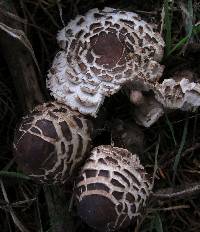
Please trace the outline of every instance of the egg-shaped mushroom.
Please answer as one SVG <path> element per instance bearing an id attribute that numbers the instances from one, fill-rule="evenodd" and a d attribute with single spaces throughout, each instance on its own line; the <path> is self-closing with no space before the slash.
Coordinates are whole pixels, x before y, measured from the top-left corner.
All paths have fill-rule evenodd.
<path id="1" fill-rule="evenodd" d="M 57 38 L 59 44 L 62 50 L 55 56 L 52 67 L 49 71 L 48 75 L 47 86 L 50 90 L 52 95 L 58 100 L 63 102 L 72 108 L 79 111 L 84 114 L 88 114 L 95 117 L 100 107 L 104 100 L 105 96 L 109 96 L 117 92 L 125 83 L 132 82 L 140 82 L 146 89 L 146 82 L 155 83 L 162 75 L 164 67 L 158 63 L 162 60 L 164 48 L 164 42 L 160 34 L 155 31 L 152 25 L 141 19 L 138 14 L 106 7 L 102 10 L 92 9 L 83 16 L 78 16 L 59 32 Z"/>
<path id="2" fill-rule="evenodd" d="M 105 231 L 103 232 L 118 230 L 126 227 L 141 213 L 143 208 L 145 207 L 146 201 L 151 191 L 151 185 L 143 166 L 141 165 L 138 157 L 127 150 L 122 148 L 115 147 L 108 145 L 102 145 L 93 149 L 90 156 L 83 167 L 77 182 L 76 189 L 76 195 L 78 203 L 77 208 L 78 214 L 82 219 L 85 222 L 90 226 L 99 231 Z"/>
<path id="3" fill-rule="evenodd" d="M 14 155 L 19 168 L 26 174 L 38 182 L 43 183 L 64 183 L 74 172 L 77 166 L 85 159 L 86 153 L 90 144 L 91 123 L 82 115 L 78 112 L 72 110 L 64 104 L 57 102 L 49 102 L 38 106 L 29 114 L 23 118 L 21 122 L 16 129 L 14 139 Z"/>

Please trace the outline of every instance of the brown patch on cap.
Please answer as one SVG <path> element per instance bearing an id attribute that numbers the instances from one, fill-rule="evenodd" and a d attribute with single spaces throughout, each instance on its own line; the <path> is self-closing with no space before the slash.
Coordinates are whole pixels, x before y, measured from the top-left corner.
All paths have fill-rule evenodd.
<path id="1" fill-rule="evenodd" d="M 115 191 L 111 194 L 118 200 L 121 200 L 123 197 L 124 193 L 122 192 Z"/>
<path id="2" fill-rule="evenodd" d="M 100 170 L 98 176 L 101 176 L 109 178 L 109 171 L 107 170 Z"/>
<path id="3" fill-rule="evenodd" d="M 58 135 L 57 134 L 54 126 L 52 122 L 51 121 L 44 119 L 40 119 L 42 120 L 38 120 L 35 125 L 41 129 L 43 134 L 48 137 L 55 138 L 53 139 L 58 139 Z"/>
<path id="4" fill-rule="evenodd" d="M 82 16 L 77 23 L 78 26 L 82 24 L 85 20 Z"/>
<path id="5" fill-rule="evenodd" d="M 59 124 L 61 128 L 63 134 L 67 141 L 71 141 L 72 137 L 72 134 L 67 123 L 63 121 L 61 122 L 59 122 Z"/>
<path id="6" fill-rule="evenodd" d="M 119 180 L 113 179 L 111 181 L 111 185 L 112 184 L 117 187 L 125 189 L 124 188 L 126 187 L 118 181 Z"/>
<path id="7" fill-rule="evenodd" d="M 100 183 L 96 182 L 98 183 L 92 183 L 87 185 L 87 189 L 88 191 L 93 190 L 102 190 L 107 192 L 108 194 L 109 192 L 109 187 L 107 187 L 104 183 Z"/>
<path id="8" fill-rule="evenodd" d="M 95 36 L 91 37 L 91 46 L 95 54 L 101 57 L 96 59 L 97 64 L 102 65 L 106 65 L 107 68 L 114 68 L 117 62 L 121 57 L 123 51 L 123 47 L 121 43 L 117 37 L 114 33 L 110 33 L 102 32 L 97 36 L 99 37 Z"/>
<path id="9" fill-rule="evenodd" d="M 95 177 L 97 174 L 97 170 L 92 169 L 88 169 L 83 172 L 86 174 L 86 178 Z"/>

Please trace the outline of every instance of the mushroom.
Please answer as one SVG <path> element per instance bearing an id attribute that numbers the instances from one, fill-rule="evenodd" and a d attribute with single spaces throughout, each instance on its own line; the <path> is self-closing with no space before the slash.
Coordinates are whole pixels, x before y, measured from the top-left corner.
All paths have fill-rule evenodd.
<path id="1" fill-rule="evenodd" d="M 58 100 L 63 102 L 72 108 L 84 114 L 88 114 L 96 117 L 99 109 L 104 100 L 105 96 L 109 96 L 119 91 L 122 86 L 129 82 L 141 84 L 142 88 L 146 89 L 146 83 L 155 83 L 162 75 L 164 67 L 159 64 L 163 56 L 164 46 L 164 42 L 160 34 L 155 31 L 152 25 L 144 21 L 135 13 L 106 7 L 103 10 L 93 9 L 89 11 L 83 16 L 78 16 L 59 32 L 57 37 L 58 43 L 62 50 L 58 52 L 54 59 L 52 67 L 49 71 L 48 75 L 47 86 L 50 90 L 52 95 Z"/>
<path id="2" fill-rule="evenodd" d="M 130 100 L 134 105 L 133 116 L 137 124 L 147 127 L 149 127 L 159 119 L 164 113 L 164 108 L 166 112 L 167 111 L 175 110 L 179 109 L 185 111 L 192 111 L 196 109 L 200 106 L 200 84 L 198 81 L 197 74 L 193 70 L 187 69 L 180 69 L 177 71 L 172 71 L 169 78 L 164 79 L 161 83 L 157 82 L 153 84 L 149 83 L 146 85 L 147 89 L 143 91 L 138 90 L 142 89 L 140 85 L 133 88 L 130 92 Z"/>
<path id="3" fill-rule="evenodd" d="M 164 109 L 162 104 L 156 100 L 154 94 L 147 92 L 149 93 L 145 95 L 141 92 L 136 90 L 132 90 L 130 96 L 130 101 L 134 104 L 133 115 L 134 119 L 138 125 L 141 125 L 145 127 L 149 127 L 155 123 L 164 113 Z"/>
<path id="4" fill-rule="evenodd" d="M 200 106 L 200 83 L 197 82 L 195 76 L 196 76 L 194 72 L 189 70 L 180 70 L 174 73 L 173 73 L 169 79 L 164 79 L 164 80 L 161 84 L 157 83 L 153 89 L 153 90 L 155 94 L 155 98 L 162 104 L 164 108 L 169 109 L 180 109 L 184 111 L 188 111 L 193 110 Z"/>
<path id="5" fill-rule="evenodd" d="M 130 225 L 131 221 L 141 214 L 143 208 L 145 207 L 146 201 L 151 191 L 151 186 L 144 168 L 140 163 L 139 158 L 131 153 L 126 149 L 115 147 L 108 145 L 102 145 L 93 149 L 90 156 L 83 167 L 77 182 L 76 189 L 76 195 L 78 203 L 77 209 L 78 211 L 78 215 L 90 226 L 99 231 L 111 231 L 125 228 Z"/>
<path id="6" fill-rule="evenodd" d="M 14 138 L 14 153 L 17 163 L 22 171 L 38 182 L 43 183 L 64 183 L 72 174 L 76 168 L 84 159 L 86 155 L 86 152 L 90 144 L 90 139 L 91 127 L 87 119 L 78 112 L 72 110 L 64 104 L 57 102 L 49 102 L 38 106 L 28 115 L 23 118 L 16 130 Z"/>

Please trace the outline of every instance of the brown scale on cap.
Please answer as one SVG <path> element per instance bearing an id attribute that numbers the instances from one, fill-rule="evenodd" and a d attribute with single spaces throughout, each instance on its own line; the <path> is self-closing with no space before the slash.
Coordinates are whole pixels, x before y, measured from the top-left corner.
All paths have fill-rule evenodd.
<path id="1" fill-rule="evenodd" d="M 77 182 L 76 189 L 78 204 L 78 214 L 87 224 L 97 230 L 106 232 L 126 228 L 131 222 L 134 219 L 140 214 L 142 208 L 144 207 L 151 190 L 151 185 L 147 179 L 147 175 L 137 156 L 122 148 L 114 147 L 107 145 L 103 145 L 93 149 L 91 155 L 83 167 Z"/>
<path id="2" fill-rule="evenodd" d="M 155 32 L 154 28 L 149 24 L 141 19 L 136 13 L 123 11 L 110 8 L 104 8 L 103 10 L 93 9 L 86 13 L 85 16 L 77 16 L 74 20 L 70 21 L 68 25 L 58 33 L 57 39 L 59 44 L 62 49 L 55 57 L 52 67 L 49 71 L 47 85 L 50 90 L 52 95 L 57 99 L 64 102 L 72 108 L 80 111 L 81 113 L 96 116 L 100 106 L 103 103 L 105 96 L 109 96 L 117 92 L 125 83 L 139 81 L 143 86 L 147 83 L 155 83 L 162 75 L 164 67 L 159 64 L 163 55 L 164 42 L 160 34 Z"/>
<path id="3" fill-rule="evenodd" d="M 14 140 L 14 154 L 20 169 L 26 174 L 30 176 L 38 182 L 43 183 L 64 183 L 72 174 L 76 167 L 84 160 L 86 152 L 90 143 L 90 139 L 91 127 L 85 117 L 78 112 L 72 110 L 64 104 L 57 102 L 49 102 L 38 106 L 28 115 L 23 118 L 22 121 L 16 130 Z"/>

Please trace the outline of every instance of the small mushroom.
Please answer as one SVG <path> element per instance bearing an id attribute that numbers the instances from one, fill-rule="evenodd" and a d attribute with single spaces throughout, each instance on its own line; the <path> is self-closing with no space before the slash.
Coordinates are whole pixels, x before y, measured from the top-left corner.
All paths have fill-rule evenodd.
<path id="1" fill-rule="evenodd" d="M 165 79 L 161 84 L 157 83 L 153 89 L 153 90 L 155 94 L 155 98 L 162 104 L 164 108 L 169 109 L 180 109 L 184 111 L 189 111 L 194 110 L 198 107 L 200 106 L 200 83 L 198 83 L 195 79 L 195 74 L 193 71 L 187 70 L 180 70 L 176 72 L 169 79 Z"/>
<path id="2" fill-rule="evenodd" d="M 151 191 L 151 184 L 150 184 L 143 166 L 140 163 L 139 158 L 123 148 L 113 147 L 109 145 L 102 145 L 104 146 L 99 146 L 93 149 L 91 155 L 83 167 L 77 182 L 76 190 L 77 194 L 78 205 L 77 207 L 79 216 L 90 226 L 99 231 L 105 231 L 103 232 L 118 230 L 126 227 L 130 225 L 131 221 L 141 214 L 142 210 L 145 207 L 146 201 Z"/>
<path id="3" fill-rule="evenodd" d="M 197 109 L 200 105 L 200 84 L 198 81 L 198 75 L 193 70 L 187 69 L 179 69 L 178 71 L 174 71 L 170 74 L 169 78 L 164 79 L 161 83 L 157 82 L 153 84 L 147 82 L 146 89 L 144 89 L 140 86 L 131 86 L 130 95 L 130 101 L 134 104 L 133 117 L 138 124 L 146 127 L 150 127 L 154 123 L 164 114 L 164 110 L 167 111 L 175 110 L 179 109 L 185 111 L 192 111 Z"/>
<path id="4" fill-rule="evenodd" d="M 14 153 L 17 163 L 22 171 L 38 182 L 43 183 L 64 183 L 72 174 L 76 168 L 84 159 L 90 143 L 90 138 L 91 128 L 87 119 L 78 112 L 72 110 L 64 104 L 57 102 L 49 102 L 38 106 L 28 115 L 23 118 L 16 130 L 14 138 Z"/>
<path id="5" fill-rule="evenodd" d="M 154 94 L 150 93 L 146 94 L 148 95 L 143 95 L 142 92 L 132 90 L 130 96 L 130 100 L 134 105 L 133 113 L 133 117 L 137 124 L 145 127 L 149 127 L 155 123 L 164 113 L 164 109 L 162 104 L 156 100 Z"/>
<path id="6" fill-rule="evenodd" d="M 109 96 L 117 92 L 125 83 L 134 82 L 140 82 L 144 89 L 147 82 L 154 83 L 162 76 L 164 66 L 159 64 L 162 58 L 164 49 L 164 42 L 160 34 L 156 33 L 152 25 L 144 21 L 135 13 L 106 7 L 102 10 L 92 9 L 83 16 L 78 16 L 59 32 L 57 38 L 59 45 L 62 49 L 55 57 L 52 67 L 49 71 L 48 75 L 47 86 L 50 90 L 52 95 L 58 100 L 63 102 L 73 109 L 85 114 L 89 114 L 96 117 L 99 109 L 104 100 L 105 96 Z"/>

